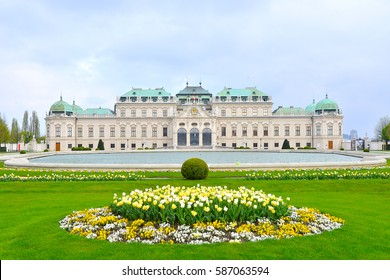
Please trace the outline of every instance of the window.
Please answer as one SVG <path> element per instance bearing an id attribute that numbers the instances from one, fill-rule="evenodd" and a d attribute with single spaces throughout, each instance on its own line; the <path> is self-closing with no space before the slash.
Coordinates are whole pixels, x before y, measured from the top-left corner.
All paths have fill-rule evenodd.
<path id="1" fill-rule="evenodd" d="M 274 147 L 277 148 L 279 147 L 279 143 L 274 143 Z"/>
<path id="2" fill-rule="evenodd" d="M 279 127 L 277 126 L 275 127 L 274 128 L 274 136 L 279 136 Z"/>
<path id="3" fill-rule="evenodd" d="M 322 126 L 318 125 L 316 127 L 316 136 L 320 136 L 321 134 L 321 127 Z"/>
<path id="4" fill-rule="evenodd" d="M 237 131 L 235 127 L 233 127 L 232 130 L 232 135 L 233 137 L 237 136 Z"/>
<path id="5" fill-rule="evenodd" d="M 226 109 L 221 109 L 221 116 L 224 117 L 226 116 Z"/>
<path id="6" fill-rule="evenodd" d="M 237 144 L 236 143 L 232 143 L 232 147 L 235 148 L 237 147 Z"/>
<path id="7" fill-rule="evenodd" d="M 247 136 L 247 127 L 243 127 L 242 130 L 242 136 Z"/>
<path id="8" fill-rule="evenodd" d="M 163 117 L 167 117 L 168 115 L 168 110 L 164 109 L 166 110 L 163 110 Z"/>
<path id="9" fill-rule="evenodd" d="M 268 110 L 266 107 L 263 111 L 263 115 L 266 116 L 268 116 Z"/>
<path id="10" fill-rule="evenodd" d="M 88 130 L 88 137 L 93 137 L 94 131 L 93 132 L 93 127 L 89 127 Z"/>
<path id="11" fill-rule="evenodd" d="M 157 117 L 157 110 L 153 110 L 152 112 L 152 116 L 155 117 Z"/>
<path id="12" fill-rule="evenodd" d="M 120 131 L 120 137 L 125 137 L 125 126 L 121 126 Z"/>
<path id="13" fill-rule="evenodd" d="M 299 142 L 297 143 L 296 144 L 296 148 L 300 148 L 301 146 Z"/>
<path id="14" fill-rule="evenodd" d="M 168 128 L 167 127 L 163 127 L 163 137 L 167 137 L 168 135 Z"/>
<path id="15" fill-rule="evenodd" d="M 120 115 L 121 117 L 125 117 L 125 110 L 121 109 L 123 110 L 120 110 Z"/>
<path id="16" fill-rule="evenodd" d="M 72 137 L 72 127 L 67 127 L 67 135 L 68 137 Z"/>
<path id="17" fill-rule="evenodd" d="M 257 116 L 258 114 L 258 110 L 257 109 L 253 109 L 252 112 L 252 113 L 253 116 Z"/>
<path id="18" fill-rule="evenodd" d="M 136 144 L 134 143 L 132 143 L 131 146 L 132 149 L 136 149 Z"/>
<path id="19" fill-rule="evenodd" d="M 247 110 L 248 109 L 244 108 L 242 110 L 242 116 L 247 116 Z"/>
<path id="20" fill-rule="evenodd" d="M 121 150 L 124 150 L 125 148 L 125 143 L 121 143 Z"/>
<path id="21" fill-rule="evenodd" d="M 55 126 L 55 133 L 56 137 L 61 137 L 61 127 L 57 126 L 56 128 Z"/>
<path id="22" fill-rule="evenodd" d="M 131 137 L 136 137 L 136 127 L 131 127 Z"/>
<path id="23" fill-rule="evenodd" d="M 306 136 L 311 136 L 311 127 L 310 126 L 306 126 Z"/>
<path id="24" fill-rule="evenodd" d="M 221 145 L 222 147 L 226 147 L 226 143 L 222 143 Z"/>
<path id="25" fill-rule="evenodd" d="M 157 137 L 157 127 L 152 127 L 152 137 Z"/>
<path id="26" fill-rule="evenodd" d="M 83 133 L 81 132 L 83 132 L 82 127 L 79 127 L 78 130 L 78 137 L 83 137 Z"/>
<path id="27" fill-rule="evenodd" d="M 93 144 L 89 144 L 89 148 L 93 149 Z"/>
<path id="28" fill-rule="evenodd" d="M 328 124 L 328 134 L 327 132 L 328 136 L 332 136 L 333 134 L 333 124 Z"/>
<path id="29" fill-rule="evenodd" d="M 290 134 L 290 130 L 289 126 L 285 126 L 285 131 L 284 135 L 287 136 L 291 135 Z"/>
<path id="30" fill-rule="evenodd" d="M 236 116 L 236 109 L 232 109 L 231 114 L 233 115 L 231 116 Z"/>
<path id="31" fill-rule="evenodd" d="M 152 148 L 155 149 L 157 148 L 157 143 L 152 143 Z"/>
<path id="32" fill-rule="evenodd" d="M 111 143 L 110 148 L 114 149 L 115 147 L 115 143 Z"/>
<path id="33" fill-rule="evenodd" d="M 147 115 L 147 111 L 146 110 L 142 110 L 142 117 L 146 117 Z"/>
<path id="34" fill-rule="evenodd" d="M 264 143 L 264 149 L 268 149 L 269 145 L 268 143 Z"/>
<path id="35" fill-rule="evenodd" d="M 221 136 L 226 136 L 226 127 L 221 127 Z"/>
<path id="36" fill-rule="evenodd" d="M 163 143 L 163 148 L 167 148 L 168 146 L 168 144 L 167 143 Z"/>
<path id="37" fill-rule="evenodd" d="M 311 143 L 309 142 L 307 143 L 306 144 L 307 147 L 311 147 Z"/>
<path id="38" fill-rule="evenodd" d="M 253 136 L 258 136 L 258 131 L 257 127 L 255 128 L 253 128 Z"/>
<path id="39" fill-rule="evenodd" d="M 268 128 L 266 125 L 263 129 L 263 134 L 264 136 L 268 136 Z"/>
<path id="40" fill-rule="evenodd" d="M 342 127 L 340 123 L 339 125 L 339 136 L 343 135 L 342 134 Z"/>
<path id="41" fill-rule="evenodd" d="M 115 137 L 115 127 L 110 127 L 110 137 Z"/>
<path id="42" fill-rule="evenodd" d="M 295 126 L 295 136 L 300 136 L 300 126 Z"/>
<path id="43" fill-rule="evenodd" d="M 134 110 L 131 110 L 131 117 L 136 117 L 136 110 L 132 109 Z"/>
<path id="44" fill-rule="evenodd" d="M 99 137 L 104 137 L 104 127 L 99 127 Z"/>
<path id="45" fill-rule="evenodd" d="M 146 127 L 142 127 L 142 137 L 147 137 L 147 128 Z"/>
<path id="46" fill-rule="evenodd" d="M 253 143 L 253 148 L 256 149 L 258 148 L 258 143 Z"/>
<path id="47" fill-rule="evenodd" d="M 68 144 L 68 149 L 71 149 L 72 148 L 72 144 Z"/>

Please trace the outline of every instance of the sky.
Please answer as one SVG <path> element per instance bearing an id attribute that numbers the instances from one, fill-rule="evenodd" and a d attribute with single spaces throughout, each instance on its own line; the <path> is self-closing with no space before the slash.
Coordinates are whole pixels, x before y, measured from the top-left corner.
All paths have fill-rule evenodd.
<path id="1" fill-rule="evenodd" d="M 225 86 L 234 88 L 255 87 L 272 97 L 274 110 L 279 106 L 305 107 L 313 102 L 323 100 L 328 93 L 329 98 L 337 102 L 344 115 L 343 133 L 349 134 L 352 129 L 356 129 L 360 137 L 374 137 L 374 129 L 380 118 L 390 114 L 390 0 L 372 0 L 314 1 L 310 0 L 238 1 L 118 1 L 44 1 L 0 0 L 0 114 L 5 117 L 10 128 L 13 117 L 22 125 L 24 111 L 37 111 L 44 132 L 44 118 L 51 105 L 62 97 L 69 103 L 75 102 L 83 108 L 105 107 L 113 110 L 117 97 L 129 91 L 132 87 L 147 88 L 163 87 L 173 95 L 183 89 L 187 80 L 191 86 L 201 83 L 204 88 L 215 94 L 222 90 Z"/>

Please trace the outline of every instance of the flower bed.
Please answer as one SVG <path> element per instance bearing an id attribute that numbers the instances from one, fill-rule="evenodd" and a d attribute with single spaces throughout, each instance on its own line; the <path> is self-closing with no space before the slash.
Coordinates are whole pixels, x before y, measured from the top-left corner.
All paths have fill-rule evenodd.
<path id="1" fill-rule="evenodd" d="M 311 208 L 299 208 L 292 206 L 287 206 L 280 197 L 241 187 L 237 190 L 230 190 L 225 187 L 205 187 L 199 186 L 190 188 L 166 186 L 161 188 L 151 189 L 144 191 L 135 190 L 128 195 L 124 194 L 119 198 L 114 195 L 114 200 L 110 207 L 95 208 L 74 212 L 60 221 L 60 227 L 74 234 L 84 236 L 92 239 L 107 240 L 111 242 L 139 242 L 152 244 L 163 243 L 176 243 L 197 244 L 227 242 L 237 242 L 258 241 L 271 238 L 276 239 L 317 234 L 341 227 L 344 221 L 338 218 Z"/>
<path id="2" fill-rule="evenodd" d="M 390 179 L 390 174 L 389 170 L 386 166 L 385 168 L 362 169 L 350 170 L 337 169 L 331 170 L 303 170 L 275 171 L 264 171 L 249 173 L 246 174 L 246 179 L 251 180 L 323 180 L 356 179 Z"/>
<path id="3" fill-rule="evenodd" d="M 16 175 L 12 173 L 7 175 L 7 174 L 0 176 L 0 182 L 35 182 L 65 181 L 134 181 L 144 179 L 145 176 L 141 175 L 138 175 L 134 173 L 129 173 L 125 175 L 121 174 L 117 174 L 108 172 L 103 174 L 76 174 L 64 175 L 56 173 L 40 175 L 36 176 L 22 176 Z"/>

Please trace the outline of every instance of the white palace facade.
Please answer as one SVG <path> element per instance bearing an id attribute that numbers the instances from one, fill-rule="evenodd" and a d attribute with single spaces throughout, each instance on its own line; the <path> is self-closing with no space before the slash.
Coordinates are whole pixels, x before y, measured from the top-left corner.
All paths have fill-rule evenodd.
<path id="1" fill-rule="evenodd" d="M 134 88 L 118 97 L 113 110 L 106 108 L 93 108 L 83 109 L 74 102 L 70 104 L 61 99 L 51 106 L 49 112 L 46 116 L 47 148 L 51 151 L 69 151 L 74 147 L 89 147 L 96 150 L 99 140 L 103 140 L 105 151 L 129 151 L 139 149 L 162 149 L 233 148 L 244 147 L 260 150 L 280 150 L 286 138 L 292 148 L 312 147 L 323 150 L 340 149 L 342 144 L 342 131 L 343 117 L 338 105 L 327 96 L 317 103 L 313 102 L 305 108 L 295 107 L 280 107 L 273 109 L 272 97 L 253 87 L 241 89 L 226 88 L 214 95 L 202 87 L 201 83 L 197 86 L 191 86 L 187 83 L 186 87 L 174 96 L 163 88 L 149 89 Z"/>

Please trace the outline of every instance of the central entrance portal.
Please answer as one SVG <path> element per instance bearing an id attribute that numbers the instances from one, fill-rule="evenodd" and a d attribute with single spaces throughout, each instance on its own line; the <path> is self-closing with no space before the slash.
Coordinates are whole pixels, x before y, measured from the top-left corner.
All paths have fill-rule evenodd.
<path id="1" fill-rule="evenodd" d="M 190 131 L 190 145 L 193 146 L 199 146 L 199 130 L 196 128 L 192 128 Z"/>

